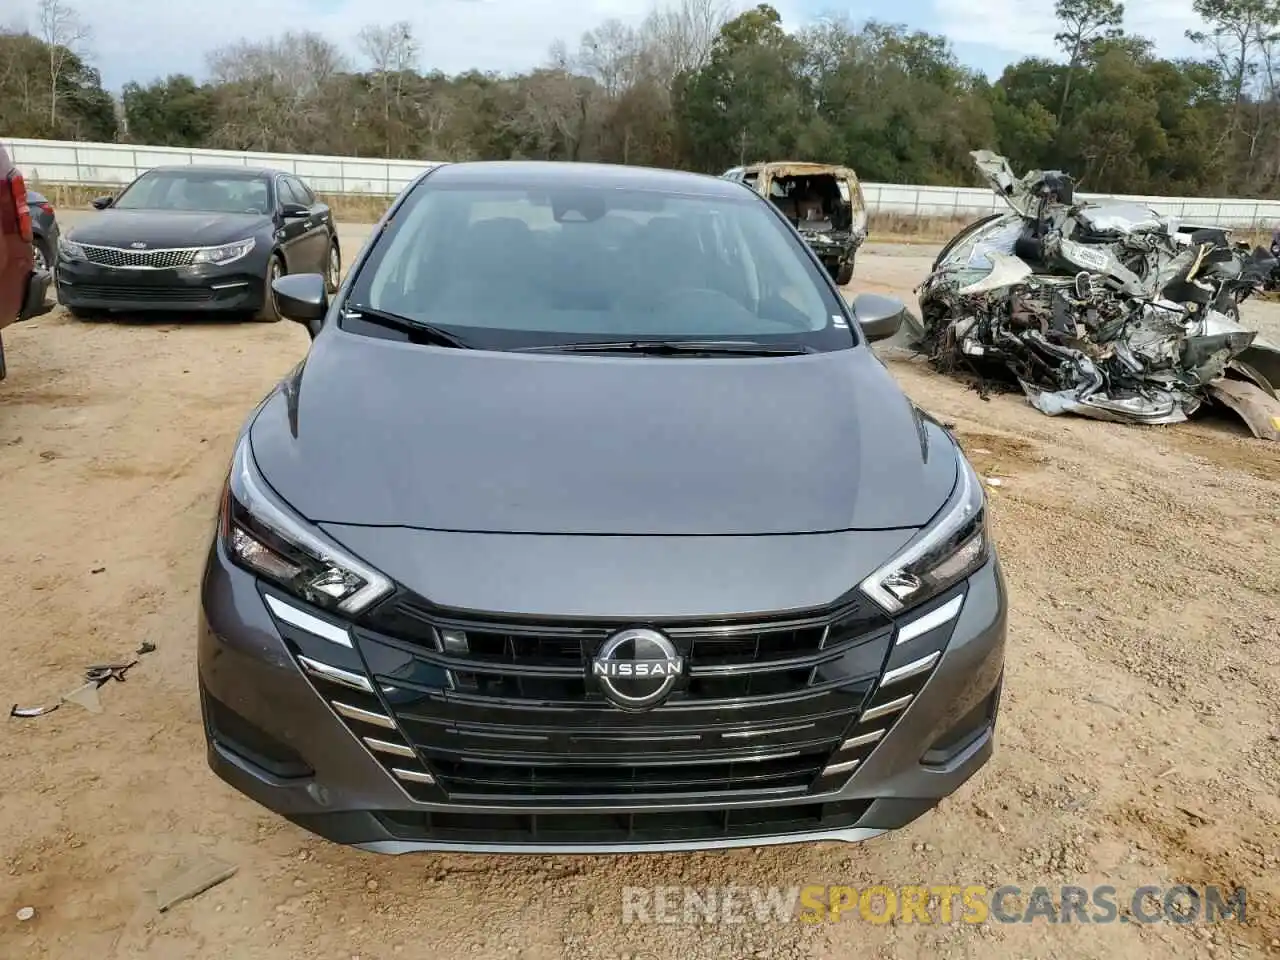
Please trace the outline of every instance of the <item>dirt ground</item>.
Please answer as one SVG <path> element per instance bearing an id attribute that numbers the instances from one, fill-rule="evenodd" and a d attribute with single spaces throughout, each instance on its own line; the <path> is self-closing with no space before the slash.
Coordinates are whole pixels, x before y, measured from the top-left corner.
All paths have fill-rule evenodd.
<path id="1" fill-rule="evenodd" d="M 996 757 L 955 796 L 907 829 L 866 843 L 622 858 L 429 856 L 381 857 L 329 845 L 280 820 L 218 782 L 206 768 L 195 691 L 194 630 L 199 572 L 233 438 L 248 410 L 307 350 L 306 332 L 293 324 L 78 323 L 61 311 L 5 331 L 10 376 L 0 387 L 0 611 L 2 704 L 50 702 L 77 684 L 87 664 L 126 658 L 145 640 L 155 644 L 123 682 L 104 686 L 100 715 L 69 706 L 39 719 L 6 719 L 0 737 L 0 958 L 314 960 L 450 957 L 586 958 L 751 957 L 1135 958 L 1280 956 L 1280 451 L 1225 420 L 1148 429 L 1042 416 L 1013 395 L 988 399 L 905 361 L 889 365 L 913 399 L 955 428 L 980 471 L 1003 482 L 990 490 L 996 534 L 1012 596 L 1008 669 Z M 751 886 L 822 884 L 1114 885 L 1121 903 L 1140 885 L 1246 886 L 1247 924 L 871 924 L 854 918 L 835 924 L 623 925 L 623 886 Z M 148 892 L 165 873 L 204 852 L 238 865 L 234 878 L 164 914 L 158 913 Z M 909 295 L 934 250 L 873 245 L 861 256 L 853 288 Z M 1273 329 L 1280 307 L 1260 304 L 1246 316 Z M 356 227 L 344 234 L 350 254 L 367 232 Z"/>

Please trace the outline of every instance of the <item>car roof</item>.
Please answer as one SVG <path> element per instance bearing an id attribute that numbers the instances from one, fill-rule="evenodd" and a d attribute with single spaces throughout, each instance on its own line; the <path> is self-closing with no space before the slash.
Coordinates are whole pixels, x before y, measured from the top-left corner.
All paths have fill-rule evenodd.
<path id="1" fill-rule="evenodd" d="M 674 170 L 613 164 L 558 161 L 467 161 L 442 164 L 425 174 L 431 182 L 443 185 L 457 185 L 531 187 L 609 187 L 706 197 L 741 198 L 744 193 L 742 186 L 715 176 Z"/>
<path id="2" fill-rule="evenodd" d="M 200 164 L 183 164 L 179 165 L 166 165 L 149 168 L 146 172 L 176 173 L 187 173 L 192 172 L 199 173 L 220 174 L 228 176 L 236 176 L 246 179 L 262 179 L 282 175 L 297 176 L 286 171 L 273 168 L 244 167 L 239 165 Z"/>
<path id="3" fill-rule="evenodd" d="M 850 169 L 840 164 L 832 164 L 807 161 L 770 161 L 756 163 L 746 166 L 746 170 L 779 169 L 784 168 L 797 173 L 816 173 L 844 171 Z"/>

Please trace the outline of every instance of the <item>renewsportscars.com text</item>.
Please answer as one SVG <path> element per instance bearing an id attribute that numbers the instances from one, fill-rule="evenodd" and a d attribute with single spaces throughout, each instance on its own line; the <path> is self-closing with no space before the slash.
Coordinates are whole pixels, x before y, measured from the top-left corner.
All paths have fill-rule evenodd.
<path id="1" fill-rule="evenodd" d="M 1038 886 L 1026 889 L 1017 886 L 947 885 L 876 886 L 808 885 L 788 887 L 627 887 L 622 890 L 623 923 L 699 924 L 732 923 L 815 923 L 844 922 L 945 924 L 1022 923 L 1215 923 L 1227 920 L 1246 921 L 1246 890 L 1240 889 L 1144 886 L 1122 891 L 1113 886 Z"/>

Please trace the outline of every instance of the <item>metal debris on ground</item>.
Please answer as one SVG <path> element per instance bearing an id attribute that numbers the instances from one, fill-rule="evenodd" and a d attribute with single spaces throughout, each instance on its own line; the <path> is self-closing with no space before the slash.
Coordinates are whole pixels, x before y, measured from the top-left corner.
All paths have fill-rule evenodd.
<path id="1" fill-rule="evenodd" d="M 92 713 L 100 713 L 102 709 L 98 692 L 103 685 L 112 680 L 119 682 L 125 682 L 127 671 L 137 664 L 137 659 L 125 662 L 90 665 L 84 673 L 85 683 L 64 695 L 56 702 L 50 705 L 25 708 L 15 704 L 11 707 L 9 717 L 30 718 L 42 716 L 57 710 L 64 703 L 71 703 L 82 707 Z"/>
<path id="2" fill-rule="evenodd" d="M 1016 179 L 1005 158 L 986 150 L 972 153 L 979 170 L 1012 212 L 988 216 L 965 228 L 944 247 L 918 291 L 922 317 L 909 316 L 904 340 L 944 372 L 977 374 L 985 394 L 989 381 L 1006 380 L 1047 416 L 1069 413 L 1105 420 L 1150 424 L 1180 423 L 1210 403 L 1238 413 L 1257 437 L 1275 440 L 1280 432 L 1280 347 L 1265 343 L 1240 323 L 1240 304 L 1260 289 L 1278 262 L 1268 249 L 1231 241 L 1229 230 L 1164 216 L 1141 204 L 1117 200 L 1076 200 L 1072 178 L 1060 171 L 1034 171 Z"/>
<path id="3" fill-rule="evenodd" d="M 155 651 L 157 648 L 155 644 L 149 641 L 143 641 L 138 648 L 136 652 L 139 655 L 144 655 Z"/>
<path id="4" fill-rule="evenodd" d="M 168 875 L 155 889 L 157 909 L 162 913 L 179 903 L 191 899 L 232 877 L 239 870 L 236 866 L 211 856 L 201 856 L 194 862 Z"/>
<path id="5" fill-rule="evenodd" d="M 93 665 L 87 668 L 85 674 L 85 679 L 100 686 L 113 679 L 119 682 L 124 682 L 126 672 L 138 663 L 137 659 L 126 663 L 118 663 Z"/>
<path id="6" fill-rule="evenodd" d="M 35 908 L 28 906 L 26 906 L 19 909 L 16 913 L 16 917 L 19 921 L 24 922 L 28 921 L 34 918 L 36 913 Z"/>
<path id="7" fill-rule="evenodd" d="M 57 702 L 46 706 L 21 708 L 15 703 L 11 708 L 10 717 L 24 718 L 39 717 L 55 711 L 60 708 L 62 701 Z"/>

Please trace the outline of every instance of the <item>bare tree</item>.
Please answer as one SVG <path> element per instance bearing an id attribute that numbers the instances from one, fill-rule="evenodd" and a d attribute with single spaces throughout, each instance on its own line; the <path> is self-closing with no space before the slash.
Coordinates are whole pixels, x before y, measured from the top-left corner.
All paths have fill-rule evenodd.
<path id="1" fill-rule="evenodd" d="M 1239 104 L 1258 69 L 1257 58 L 1260 47 L 1268 43 L 1280 22 L 1280 3 L 1275 0 L 1193 0 L 1193 9 L 1206 22 L 1207 30 L 1187 31 L 1188 38 L 1210 49 L 1213 53 L 1234 100 Z"/>
<path id="2" fill-rule="evenodd" d="M 1270 80 L 1270 50 L 1275 45 L 1280 24 L 1280 0 L 1193 0 L 1193 9 L 1205 22 L 1207 30 L 1187 31 L 1187 37 L 1212 51 L 1231 100 L 1229 120 L 1215 146 L 1216 153 L 1223 151 L 1245 127 L 1248 94 L 1258 76 L 1261 57 L 1265 79 Z M 1252 131 L 1246 130 L 1247 146 L 1242 152 L 1246 161 L 1247 178 L 1253 175 L 1257 158 L 1258 142 L 1265 116 L 1255 107 L 1255 120 Z"/>
<path id="3" fill-rule="evenodd" d="M 392 74 L 416 69 L 420 49 L 411 24 L 406 21 L 398 21 L 388 26 L 369 25 L 360 30 L 357 38 L 358 46 L 376 72 Z"/>
<path id="4" fill-rule="evenodd" d="M 663 80 L 669 85 L 681 73 L 701 69 L 709 61 L 712 49 L 721 27 L 729 20 L 733 5 L 726 0 L 681 0 L 678 6 L 655 9 L 644 22 L 641 32 L 647 46 L 652 49 Z"/>
<path id="5" fill-rule="evenodd" d="M 368 25 L 359 32 L 357 42 L 360 50 L 370 63 L 377 78 L 382 93 L 384 106 L 384 119 L 389 119 L 393 100 L 398 108 L 403 92 L 403 83 L 406 73 L 416 70 L 421 49 L 408 21 L 398 21 L 388 26 Z"/>
<path id="6" fill-rule="evenodd" d="M 516 87 L 517 97 L 513 112 L 505 119 L 505 127 L 520 138 L 526 150 L 537 159 L 578 160 L 580 156 L 592 99 L 590 82 L 565 70 L 552 67 L 537 70 L 519 80 Z"/>
<path id="7" fill-rule="evenodd" d="M 227 97 L 220 112 L 222 120 L 214 135 L 219 145 L 236 149 L 297 149 L 323 139 L 322 133 L 332 128 L 334 104 L 325 102 L 325 96 L 347 64 L 336 46 L 316 33 L 286 33 L 277 39 L 260 42 L 243 41 L 215 51 L 208 57 L 210 72 L 217 83 L 226 87 L 232 95 Z"/>
<path id="8" fill-rule="evenodd" d="M 223 83 L 252 81 L 270 83 L 294 100 L 310 96 L 322 89 L 338 73 L 347 67 L 338 47 L 324 37 L 310 32 L 289 32 L 274 40 L 259 42 L 241 41 L 213 52 L 208 58 L 210 69 L 217 81 Z"/>
<path id="9" fill-rule="evenodd" d="M 75 49 L 90 38 L 89 28 L 83 23 L 75 9 L 62 0 L 39 0 L 38 9 L 41 37 L 47 46 L 49 71 L 50 107 L 50 127 L 56 126 L 59 100 L 59 88 L 68 60 L 79 52 Z"/>
<path id="10" fill-rule="evenodd" d="M 613 99 L 630 89 L 641 79 L 643 55 L 642 40 L 638 32 L 616 19 L 609 19 L 598 28 L 583 34 L 575 67 L 583 74 L 597 81 L 608 98 Z"/>
<path id="11" fill-rule="evenodd" d="M 572 59 L 569 54 L 567 46 L 563 39 L 557 38 L 550 45 L 548 53 L 548 65 L 550 69 L 565 71 L 572 68 Z"/>

